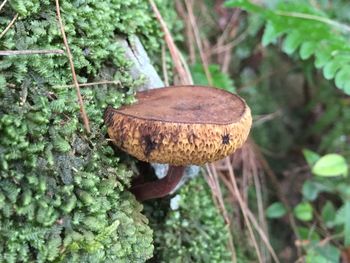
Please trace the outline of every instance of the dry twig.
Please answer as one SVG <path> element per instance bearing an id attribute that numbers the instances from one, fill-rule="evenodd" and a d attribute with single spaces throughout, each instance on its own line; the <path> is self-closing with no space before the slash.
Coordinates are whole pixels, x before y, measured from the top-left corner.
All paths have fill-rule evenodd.
<path id="1" fill-rule="evenodd" d="M 4 36 L 14 23 L 18 17 L 18 13 L 17 13 L 8 25 L 0 35 L 0 39 Z"/>
<path id="2" fill-rule="evenodd" d="M 79 84 L 79 87 L 84 87 L 97 85 L 110 84 L 120 85 L 121 87 L 121 83 L 118 81 L 110 81 L 105 80 L 97 82 L 92 82 L 81 84 Z M 69 85 L 55 86 L 55 88 L 64 88 L 75 87 L 75 84 L 71 85 Z"/>
<path id="3" fill-rule="evenodd" d="M 0 8 L 0 12 L 4 6 L 8 0 L 5 0 L 1 3 Z"/>
<path id="4" fill-rule="evenodd" d="M 201 59 L 205 73 L 207 79 L 210 86 L 214 85 L 213 84 L 212 77 L 209 70 L 207 58 L 204 53 L 202 43 L 197 25 L 194 15 L 192 6 L 192 1 L 190 1 L 191 3 L 190 3 L 187 1 L 185 1 L 185 5 L 187 10 L 189 19 L 191 24 L 192 29 L 194 33 L 195 40 L 200 54 Z"/>
<path id="5" fill-rule="evenodd" d="M 76 75 L 74 66 L 73 59 L 68 43 L 65 32 L 60 12 L 60 9 L 59 0 L 55 0 L 56 2 L 56 10 L 60 27 L 61 32 L 68 57 L 72 74 L 74 85 L 76 88 L 77 95 L 80 108 L 81 117 L 82 117 L 86 131 L 90 133 L 89 119 L 88 118 L 85 110 L 84 105 L 79 86 Z"/>
<path id="6" fill-rule="evenodd" d="M 176 70 L 179 75 L 180 80 L 182 84 L 192 84 L 192 81 L 190 75 L 185 69 L 181 62 L 181 57 L 178 50 L 168 29 L 166 24 L 163 19 L 156 5 L 153 0 L 149 0 L 150 3 L 155 14 L 157 19 L 159 22 L 164 33 L 166 43 L 167 43 L 174 65 Z"/>
<path id="7" fill-rule="evenodd" d="M 166 50 L 164 45 L 162 45 L 162 67 L 164 82 L 165 86 L 169 86 L 169 81 L 166 64 Z"/>
<path id="8" fill-rule="evenodd" d="M 210 188 L 216 205 L 221 212 L 223 216 L 228 229 L 227 229 L 229 236 L 229 247 L 231 252 L 232 262 L 235 263 L 237 262 L 236 250 L 235 250 L 232 233 L 231 232 L 231 222 L 228 216 L 228 214 L 224 203 L 223 196 L 221 190 L 217 173 L 215 168 L 213 164 L 208 164 L 206 165 L 207 177 L 206 175 L 207 182 Z"/>
<path id="9" fill-rule="evenodd" d="M 44 54 L 64 54 L 64 51 L 62 50 L 5 50 L 1 51 L 0 49 L 0 56 L 20 55 L 27 55 Z"/>
<path id="10" fill-rule="evenodd" d="M 226 158 L 226 164 L 228 169 L 230 180 L 231 181 L 234 192 L 237 199 L 243 215 L 245 221 L 252 241 L 256 251 L 258 259 L 260 263 L 263 263 L 262 257 L 256 240 L 247 212 L 247 208 L 242 198 L 237 185 L 234 174 L 233 169 L 230 162 L 228 158 Z"/>

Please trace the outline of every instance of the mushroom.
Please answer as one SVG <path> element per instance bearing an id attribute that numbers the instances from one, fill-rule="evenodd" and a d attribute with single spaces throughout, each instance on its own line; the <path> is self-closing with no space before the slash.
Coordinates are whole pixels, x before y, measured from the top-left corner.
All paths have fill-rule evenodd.
<path id="1" fill-rule="evenodd" d="M 169 170 L 165 177 L 156 181 L 139 184 L 132 186 L 131 190 L 139 201 L 166 196 L 174 189 L 183 176 L 185 166 L 192 164 L 200 165 L 221 159 L 232 153 L 244 143 L 248 136 L 252 122 L 250 110 L 244 100 L 236 95 L 220 89 L 202 86 L 174 86 L 140 92 L 136 93 L 137 103 L 116 109 L 109 106 L 106 110 L 104 116 L 105 123 L 108 128 L 108 133 L 113 142 L 120 148 L 141 161 L 163 163 L 169 164 Z"/>

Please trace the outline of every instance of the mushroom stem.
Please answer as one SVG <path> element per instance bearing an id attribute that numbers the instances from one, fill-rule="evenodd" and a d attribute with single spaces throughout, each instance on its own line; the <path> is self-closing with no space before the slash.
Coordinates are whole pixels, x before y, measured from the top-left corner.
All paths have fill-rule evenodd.
<path id="1" fill-rule="evenodd" d="M 156 181 L 140 184 L 132 187 L 130 190 L 136 197 L 137 201 L 143 201 L 156 198 L 160 198 L 168 195 L 176 186 L 180 181 L 183 176 L 185 168 L 184 166 L 169 166 L 169 169 L 165 177 Z"/>

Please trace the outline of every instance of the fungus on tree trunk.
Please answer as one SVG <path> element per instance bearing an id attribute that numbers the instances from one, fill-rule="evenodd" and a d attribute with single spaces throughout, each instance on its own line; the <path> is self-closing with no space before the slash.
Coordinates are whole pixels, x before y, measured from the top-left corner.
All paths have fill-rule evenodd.
<path id="1" fill-rule="evenodd" d="M 108 128 L 108 133 L 118 147 L 140 160 L 149 162 L 166 163 L 170 165 L 167 176 L 159 180 L 132 186 L 131 190 L 139 201 L 166 196 L 170 193 L 181 179 L 185 165 L 195 164 L 199 165 L 221 159 L 232 153 L 243 145 L 248 136 L 252 122 L 250 110 L 244 100 L 236 95 L 220 89 L 201 86 L 175 86 L 139 92 L 135 95 L 138 101 L 134 104 L 115 109 L 110 106 L 105 110 L 104 121 Z"/>

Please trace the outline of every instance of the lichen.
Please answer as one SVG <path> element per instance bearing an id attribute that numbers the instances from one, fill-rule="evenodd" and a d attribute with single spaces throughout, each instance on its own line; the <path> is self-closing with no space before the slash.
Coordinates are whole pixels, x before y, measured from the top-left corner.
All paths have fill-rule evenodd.
<path id="1" fill-rule="evenodd" d="M 123 55 L 123 50 L 116 41 L 117 36 L 139 34 L 152 53 L 158 49 L 161 34 L 156 21 L 151 15 L 147 1 L 136 0 L 78 1 L 60 0 L 61 11 L 79 82 L 114 81 L 120 84 L 105 84 L 81 88 L 85 106 L 91 127 L 91 134 L 86 134 L 80 120 L 79 109 L 74 88 L 66 85 L 73 83 L 67 57 L 62 55 L 9 56 L 2 58 L 0 67 L 0 262 L 143 262 L 153 255 L 152 232 L 148 225 L 148 220 L 141 213 L 142 207 L 126 189 L 130 184 L 132 173 L 127 165 L 121 164 L 105 137 L 106 132 L 102 119 L 103 111 L 109 103 L 116 107 L 133 101 L 133 94 L 140 81 L 132 79 L 129 73 L 130 63 Z M 19 17 L 0 43 L 0 50 L 43 49 L 64 49 L 52 1 L 45 0 L 39 1 L 12 0 L 3 8 L 0 23 L 2 29 L 7 26 L 17 12 Z M 164 9 L 172 10 L 165 1 L 159 6 Z"/>

